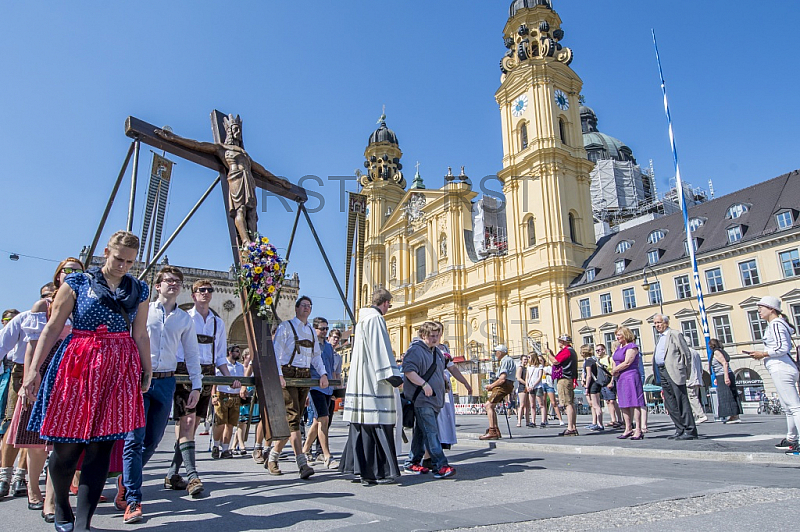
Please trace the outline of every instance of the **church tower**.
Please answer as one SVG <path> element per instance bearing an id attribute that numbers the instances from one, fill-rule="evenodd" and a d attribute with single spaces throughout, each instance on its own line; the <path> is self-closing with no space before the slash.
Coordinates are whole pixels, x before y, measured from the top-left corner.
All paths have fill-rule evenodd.
<path id="1" fill-rule="evenodd" d="M 558 13 L 553 10 L 549 0 L 514 0 L 510 6 L 509 17 L 504 29 L 504 40 L 507 51 L 500 63 L 502 74 L 500 87 L 495 95 L 501 114 L 503 145 L 503 170 L 497 174 L 503 183 L 508 224 L 508 257 L 514 264 L 508 265 L 519 274 L 530 278 L 530 290 L 537 286 L 543 309 L 542 328 L 554 335 L 570 330 L 569 312 L 565 290 L 572 280 L 582 272 L 581 266 L 595 248 L 589 174 L 593 167 L 584 150 L 579 109 L 582 80 L 569 66 L 573 57 L 572 50 L 561 45 L 565 35 Z"/>
<path id="2" fill-rule="evenodd" d="M 356 279 L 362 278 L 362 286 L 356 288 L 355 309 L 359 309 L 370 304 L 371 295 L 376 288 L 387 286 L 387 276 L 384 238 L 381 233 L 385 223 L 397 207 L 405 194 L 406 181 L 403 177 L 401 159 L 402 155 L 396 135 L 386 124 L 386 117 L 383 113 L 378 121 L 379 126 L 370 136 L 369 141 L 364 153 L 366 173 L 360 175 L 361 193 L 367 197 L 367 214 L 364 253 L 364 261 L 360 264 L 356 261 Z"/>

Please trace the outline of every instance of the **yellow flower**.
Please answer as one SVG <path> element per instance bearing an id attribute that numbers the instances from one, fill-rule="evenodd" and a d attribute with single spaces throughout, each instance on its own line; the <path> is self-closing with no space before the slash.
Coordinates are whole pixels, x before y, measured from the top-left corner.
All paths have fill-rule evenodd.
<path id="1" fill-rule="evenodd" d="M 275 264 L 273 267 L 274 271 L 278 271 L 280 270 L 280 266 L 279 264 Z"/>
<path id="2" fill-rule="evenodd" d="M 275 254 L 272 250 L 267 250 L 266 254 L 269 256 L 271 256 Z"/>
<path id="3" fill-rule="evenodd" d="M 263 272 L 263 268 L 259 266 L 258 266 L 254 268 L 254 273 L 259 274 Z"/>
<path id="4" fill-rule="evenodd" d="M 270 285 L 267 289 L 267 290 L 270 294 L 275 292 L 275 288 L 274 285 Z"/>
<path id="5" fill-rule="evenodd" d="M 267 244 L 269 243 L 269 239 L 266 237 L 262 237 L 261 239 L 261 243 L 263 244 Z"/>
<path id="6" fill-rule="evenodd" d="M 271 305 L 273 301 L 272 297 L 267 297 L 264 302 L 267 305 Z"/>

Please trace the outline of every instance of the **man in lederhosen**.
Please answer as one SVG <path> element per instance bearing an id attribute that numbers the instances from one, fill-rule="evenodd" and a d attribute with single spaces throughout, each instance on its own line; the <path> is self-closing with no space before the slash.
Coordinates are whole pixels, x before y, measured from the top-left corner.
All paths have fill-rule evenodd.
<path id="1" fill-rule="evenodd" d="M 194 323 L 199 347 L 201 371 L 204 376 L 215 376 L 217 368 L 225 376 L 230 376 L 227 366 L 227 344 L 225 322 L 209 307 L 214 291 L 211 279 L 199 279 L 192 284 L 192 298 L 195 304 L 188 312 Z M 176 422 L 176 440 L 173 459 L 164 481 L 165 488 L 179 490 L 187 489 L 187 483 L 179 474 L 181 463 L 185 464 L 187 472 L 196 471 L 194 460 L 195 450 L 195 436 L 197 427 L 208 415 L 210 401 L 213 386 L 204 384 L 196 408 L 187 408 L 187 400 L 191 391 L 188 385 L 176 385 L 173 406 L 173 415 Z M 179 356 L 179 362 L 175 373 L 185 373 L 186 368 Z M 197 477 L 193 489 L 202 491 L 202 484 Z M 216 446 L 212 451 L 212 458 L 219 458 L 219 450 Z M 239 387 L 239 382 L 235 381 L 232 386 Z"/>
<path id="2" fill-rule="evenodd" d="M 290 430 L 290 438 L 276 442 L 265 465 L 272 475 L 282 475 L 277 461 L 285 444 L 290 441 L 294 452 L 301 479 L 306 479 L 313 475 L 314 471 L 307 463 L 307 457 L 302 451 L 302 440 L 300 430 L 300 424 L 309 390 L 308 387 L 287 386 L 284 378 L 310 378 L 310 365 L 314 366 L 320 376 L 319 386 L 325 389 L 328 385 L 327 372 L 321 356 L 320 346 L 316 339 L 316 334 L 308 320 L 312 307 L 311 299 L 302 295 L 295 303 L 296 317 L 283 322 L 277 327 L 274 342 L 275 351 L 286 410 L 286 415 Z"/>

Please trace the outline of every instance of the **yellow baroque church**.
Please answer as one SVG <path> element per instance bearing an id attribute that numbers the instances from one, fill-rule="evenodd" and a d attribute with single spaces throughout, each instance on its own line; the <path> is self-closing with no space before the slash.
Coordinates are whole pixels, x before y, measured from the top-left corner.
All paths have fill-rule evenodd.
<path id="1" fill-rule="evenodd" d="M 482 233 L 476 240 L 473 219 L 475 192 L 465 172 L 449 172 L 441 189 L 426 189 L 418 173 L 407 191 L 400 161 L 402 154 L 395 133 L 386 126 L 384 115 L 377 130 L 371 135 L 365 152 L 367 172 L 360 178 L 368 208 L 363 263 L 356 265 L 356 277 L 364 280 L 356 294 L 355 308 L 365 307 L 374 288 L 384 286 L 394 295 L 393 306 L 386 317 L 393 348 L 398 357 L 408 347 L 421 322 L 437 319 L 445 324 L 444 340 L 455 356 L 477 361 L 489 358 L 495 344 L 506 343 L 514 356 L 531 350 L 534 343 L 552 346 L 557 335 L 571 328 L 566 288 L 582 271 L 582 265 L 595 249 L 588 176 L 593 167 L 584 152 L 579 111 L 579 96 L 583 82 L 569 66 L 573 52 L 560 44 L 564 34 L 559 16 L 545 0 L 516 0 L 512 5 L 504 33 L 507 52 L 502 61 L 502 82 L 495 96 L 500 110 L 503 139 L 503 169 L 498 174 L 506 201 L 504 223 L 490 223 L 498 208 L 491 198 L 476 203 L 484 209 Z"/>
<path id="2" fill-rule="evenodd" d="M 683 225 L 674 190 L 657 200 L 652 173 L 641 172 L 629 147 L 597 130 L 597 116 L 580 102 L 582 81 L 570 67 L 573 52 L 565 46 L 561 20 L 547 0 L 513 0 L 504 30 L 506 53 L 501 60 L 502 80 L 495 96 L 499 108 L 503 143 L 502 169 L 497 174 L 505 198 L 479 197 L 465 171 L 448 171 L 442 188 L 426 188 L 418 170 L 409 187 L 403 174 L 399 141 L 382 116 L 364 151 L 366 172 L 359 177 L 368 210 L 363 239 L 363 260 L 355 263 L 354 308 L 363 308 L 376 288 L 386 287 L 395 298 L 386 318 L 394 354 L 400 359 L 424 321 L 437 320 L 445 325 L 444 341 L 477 393 L 492 368 L 493 347 L 503 342 L 513 357 L 550 346 L 554 350 L 557 336 L 570 333 L 575 343 L 611 343 L 617 325 L 632 327 L 649 366 L 655 342 L 651 329 L 652 316 L 662 308 L 694 346 L 702 351 L 702 329 L 694 305 Z M 754 401 L 758 390 L 773 391 L 772 383 L 761 380 L 765 370 L 738 351 L 759 345 L 763 324 L 753 317 L 755 301 L 767 294 L 782 298 L 791 320 L 800 328 L 800 224 L 796 198 L 800 192 L 800 173 L 796 171 L 709 202 L 703 195 L 690 212 L 695 247 L 704 282 L 711 335 L 724 340 L 746 402 Z"/>

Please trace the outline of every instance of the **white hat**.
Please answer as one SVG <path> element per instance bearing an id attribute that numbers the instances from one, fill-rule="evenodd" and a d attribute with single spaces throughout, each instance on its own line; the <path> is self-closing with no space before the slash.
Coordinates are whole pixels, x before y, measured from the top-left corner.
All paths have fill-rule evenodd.
<path id="1" fill-rule="evenodd" d="M 763 296 L 756 305 L 767 307 L 775 310 L 781 313 L 781 303 L 779 299 L 773 296 Z"/>
<path id="2" fill-rule="evenodd" d="M 562 342 L 565 343 L 571 344 L 572 342 L 571 336 L 570 336 L 566 334 L 561 334 L 557 339 Z"/>
<path id="3" fill-rule="evenodd" d="M 500 344 L 495 347 L 495 351 L 499 351 L 507 354 L 508 353 L 508 349 L 506 345 L 504 344 Z"/>

